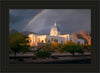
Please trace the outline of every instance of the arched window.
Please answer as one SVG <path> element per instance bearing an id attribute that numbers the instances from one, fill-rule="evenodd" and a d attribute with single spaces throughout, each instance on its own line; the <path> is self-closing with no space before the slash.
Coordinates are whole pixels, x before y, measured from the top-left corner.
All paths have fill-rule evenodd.
<path id="1" fill-rule="evenodd" d="M 48 43 L 50 43 L 50 40 L 48 40 Z"/>
<path id="2" fill-rule="evenodd" d="M 38 38 L 38 42 L 40 42 L 40 38 Z"/>
<path id="3" fill-rule="evenodd" d="M 44 43 L 43 39 L 42 42 L 43 43 Z"/>
<path id="4" fill-rule="evenodd" d="M 72 41 L 72 37 L 71 36 L 70 41 Z"/>
<path id="5" fill-rule="evenodd" d="M 80 44 L 79 40 L 77 43 Z"/>
<path id="6" fill-rule="evenodd" d="M 47 42 L 47 38 L 45 38 L 45 42 Z"/>
<path id="7" fill-rule="evenodd" d="M 58 42 L 58 40 L 56 39 L 53 41 Z"/>
<path id="8" fill-rule="evenodd" d="M 51 42 L 53 42 L 53 38 L 51 38 Z"/>
<path id="9" fill-rule="evenodd" d="M 63 44 L 63 41 L 61 41 L 61 44 Z"/>

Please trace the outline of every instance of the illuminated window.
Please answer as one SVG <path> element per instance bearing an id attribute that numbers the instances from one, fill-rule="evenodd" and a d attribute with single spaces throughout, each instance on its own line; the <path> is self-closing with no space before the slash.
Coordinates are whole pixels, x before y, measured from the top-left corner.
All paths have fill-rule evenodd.
<path id="1" fill-rule="evenodd" d="M 40 42 L 40 38 L 38 38 L 38 42 Z"/>

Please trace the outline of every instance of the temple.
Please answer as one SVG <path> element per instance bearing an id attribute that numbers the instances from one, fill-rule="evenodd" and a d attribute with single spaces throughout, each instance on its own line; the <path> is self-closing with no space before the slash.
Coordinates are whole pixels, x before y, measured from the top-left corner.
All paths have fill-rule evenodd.
<path id="1" fill-rule="evenodd" d="M 55 22 L 52 28 L 51 27 L 50 35 L 41 35 L 33 34 L 29 34 L 28 36 L 30 39 L 30 44 L 29 42 L 30 46 L 37 46 L 42 43 L 43 44 L 48 43 L 57 42 L 61 44 L 67 43 L 65 42 L 67 41 L 71 41 L 76 43 L 77 44 L 84 44 L 84 40 L 82 39 L 75 39 L 72 34 L 67 34 L 61 35 L 61 34 L 58 27 L 57 28 L 56 22 L 55 20 Z"/>

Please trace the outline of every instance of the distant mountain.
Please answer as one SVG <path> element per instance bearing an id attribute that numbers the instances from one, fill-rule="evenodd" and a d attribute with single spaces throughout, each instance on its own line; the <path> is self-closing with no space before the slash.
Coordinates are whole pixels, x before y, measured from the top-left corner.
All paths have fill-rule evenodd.
<path id="1" fill-rule="evenodd" d="M 18 32 L 14 29 L 10 30 L 9 29 L 9 34 L 13 34 Z"/>
<path id="2" fill-rule="evenodd" d="M 75 37 L 73 38 L 80 39 L 84 39 L 85 43 L 89 44 L 90 46 L 91 42 L 91 33 L 86 32 L 86 31 L 81 30 L 73 33 L 71 34 Z"/>
<path id="3" fill-rule="evenodd" d="M 26 36 L 28 36 L 28 34 L 38 34 L 33 32 L 28 31 L 18 32 L 17 30 L 13 29 L 11 30 L 9 30 L 9 34 L 20 33 Z"/>
<path id="4" fill-rule="evenodd" d="M 38 34 L 33 32 L 28 31 L 24 31 L 22 32 L 18 32 L 26 36 L 28 36 L 30 34 Z"/>

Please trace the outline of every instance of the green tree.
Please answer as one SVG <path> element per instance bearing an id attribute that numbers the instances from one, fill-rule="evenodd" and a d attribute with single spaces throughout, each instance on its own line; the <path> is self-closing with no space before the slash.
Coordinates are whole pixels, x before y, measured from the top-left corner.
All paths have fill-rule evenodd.
<path id="1" fill-rule="evenodd" d="M 82 48 L 79 44 L 72 44 L 71 46 L 70 44 L 70 49 L 69 49 L 66 51 L 72 53 L 73 57 L 76 52 L 81 54 L 85 53 L 84 52 Z"/>
<path id="2" fill-rule="evenodd" d="M 76 52 L 79 53 L 83 54 L 84 52 L 81 46 L 77 44 L 64 44 L 61 46 L 62 47 L 57 50 L 61 53 L 65 52 L 68 53 L 68 52 L 72 54 L 74 57 L 74 55 Z"/>
<path id="3" fill-rule="evenodd" d="M 81 45 L 83 49 L 89 51 L 87 52 L 91 52 L 91 45 L 87 44 L 82 44 L 84 45 Z"/>
<path id="4" fill-rule="evenodd" d="M 52 45 L 53 48 L 54 46 L 54 49 L 58 49 L 60 46 L 61 45 L 57 42 L 53 42 Z"/>
<path id="5" fill-rule="evenodd" d="M 27 53 L 25 52 L 30 52 L 30 48 L 29 50 L 30 46 L 28 45 L 21 45 L 21 47 L 20 52 Z"/>
<path id="6" fill-rule="evenodd" d="M 43 48 L 45 48 L 43 49 L 51 52 L 55 51 L 54 50 L 54 49 L 52 45 L 47 43 L 46 43 Z"/>
<path id="7" fill-rule="evenodd" d="M 14 52 L 15 60 L 16 58 L 16 54 L 18 51 L 19 53 L 21 49 L 24 49 L 22 48 L 26 46 L 23 45 L 28 45 L 26 44 L 30 42 L 27 40 L 26 39 L 27 37 L 19 33 L 13 33 L 15 34 L 10 34 L 9 39 L 9 45 L 10 49 Z M 27 47 L 27 49 L 28 49 L 28 48 Z"/>
<path id="8" fill-rule="evenodd" d="M 60 48 L 59 47 L 58 52 L 62 53 L 65 52 L 66 52 L 66 51 L 69 47 L 69 45 L 67 44 L 62 44 Z"/>
<path id="9" fill-rule="evenodd" d="M 84 54 L 84 50 L 80 48 L 77 48 L 77 52 L 76 50 L 77 53 Z"/>

